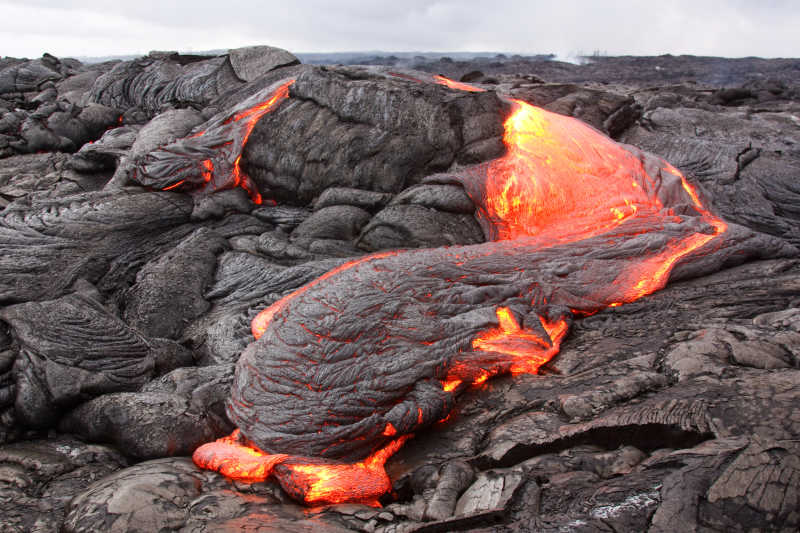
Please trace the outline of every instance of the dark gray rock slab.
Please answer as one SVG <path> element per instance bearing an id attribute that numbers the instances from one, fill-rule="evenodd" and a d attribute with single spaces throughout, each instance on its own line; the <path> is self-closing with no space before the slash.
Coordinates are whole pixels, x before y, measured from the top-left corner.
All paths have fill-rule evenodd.
<path id="1" fill-rule="evenodd" d="M 241 158 L 251 177 L 262 190 L 269 190 L 277 199 L 294 203 L 307 203 L 331 186 L 396 193 L 431 173 L 446 169 L 454 162 L 463 160 L 469 145 L 494 138 L 496 148 L 491 158 L 502 154 L 502 121 L 508 107 L 492 93 L 471 93 L 450 90 L 440 85 L 419 81 L 374 69 L 316 68 L 301 73 L 291 87 L 289 100 L 258 122 Z"/>
<path id="2" fill-rule="evenodd" d="M 363 229 L 358 239 L 358 246 L 370 251 L 406 247 L 435 247 L 462 244 L 474 244 L 484 241 L 483 232 L 474 217 L 470 214 L 451 213 L 417 205 L 406 205 L 400 204 L 387 207 L 374 216 Z"/>
<path id="3" fill-rule="evenodd" d="M 179 368 L 145 385 L 140 392 L 130 393 L 107 394 L 86 403 L 68 413 L 61 421 L 61 428 L 92 442 L 110 442 L 129 457 L 144 459 L 180 455 L 189 455 L 201 444 L 228 434 L 234 429 L 224 411 L 225 402 L 229 396 L 234 367 L 229 364 L 200 367 Z"/>
<path id="4" fill-rule="evenodd" d="M 16 359 L 10 376 L 13 383 L 14 401 L 16 420 L 29 427 L 46 428 L 56 423 L 60 413 L 82 401 L 111 392 L 136 390 L 156 374 L 191 362 L 191 357 L 183 348 L 165 339 L 149 339 L 129 327 L 95 300 L 76 292 L 56 300 L 18 304 L 0 309 L 0 316 L 10 327 L 14 340 L 13 349 Z"/>
<path id="5" fill-rule="evenodd" d="M 85 144 L 73 155 L 69 162 L 69 167 L 79 172 L 90 173 L 115 170 L 121 158 L 126 155 L 136 140 L 140 128 L 136 126 L 124 126 L 108 130 L 97 142 Z"/>
<path id="6" fill-rule="evenodd" d="M 279 67 L 295 65 L 300 62 L 294 55 L 287 51 L 282 49 L 270 46 L 253 46 L 235 49 L 228 51 L 228 58 L 234 72 L 239 79 L 245 82 L 250 82 L 271 71 Z"/>
<path id="7" fill-rule="evenodd" d="M 137 272 L 136 283 L 120 296 L 122 316 L 127 323 L 149 336 L 178 339 L 186 326 L 207 311 L 210 305 L 204 298 L 205 289 L 211 284 L 216 266 L 216 256 L 227 248 L 226 239 L 211 230 L 200 228 L 180 242 L 176 247 L 145 265 Z"/>
<path id="8" fill-rule="evenodd" d="M 472 214 L 475 210 L 475 205 L 461 186 L 453 184 L 426 184 L 409 187 L 393 198 L 390 205 L 401 205 L 406 204 L 417 205 L 451 213 Z"/>
<path id="9" fill-rule="evenodd" d="M 347 205 L 361 208 L 368 211 L 373 212 L 383 207 L 391 200 L 392 196 L 388 193 L 382 193 L 373 191 L 343 187 L 332 187 L 325 189 L 314 202 L 314 209 L 318 210 L 326 207 L 340 205 Z"/>
<path id="10" fill-rule="evenodd" d="M 351 530 L 338 515 L 320 510 L 310 511 L 283 499 L 276 485 L 267 483 L 233 485 L 219 476 L 196 468 L 188 458 L 174 458 L 148 461 L 117 472 L 94 483 L 70 502 L 63 530 L 71 533 L 99 531 L 141 533 L 171 529 L 176 531 L 202 533 L 220 531 L 244 531 L 301 533 L 305 532 L 338 533 Z"/>
<path id="11" fill-rule="evenodd" d="M 794 180 L 800 168 L 800 157 L 794 147 L 800 142 L 797 126 L 790 113 L 765 112 L 749 115 L 742 109 L 710 110 L 682 107 L 657 107 L 646 112 L 641 126 L 632 129 L 623 137 L 624 141 L 662 155 L 682 171 L 695 178 L 708 190 L 713 207 L 726 219 L 769 234 L 780 236 L 796 244 L 800 217 L 797 209 L 798 193 Z"/>
<path id="12" fill-rule="evenodd" d="M 79 278 L 85 278 L 105 292 L 120 290 L 132 284 L 139 267 L 174 246 L 194 229 L 188 224 L 192 208 L 191 198 L 168 192 L 145 192 L 138 188 L 119 191 L 92 192 L 36 201 L 7 208 L 0 222 L 0 245 L 2 252 L 0 265 L 0 301 L 8 303 L 30 300 L 49 299 L 62 295 Z"/>
<path id="13" fill-rule="evenodd" d="M 6 531 L 17 532 L 46 533 L 59 530 L 69 503 L 73 496 L 82 492 L 92 483 L 126 466 L 127 462 L 118 452 L 104 446 L 83 443 L 72 437 L 58 435 L 45 440 L 34 440 L 0 446 L 0 517 L 0 521 Z"/>
<path id="14" fill-rule="evenodd" d="M 293 238 L 352 240 L 357 237 L 363 227 L 371 217 L 368 212 L 358 207 L 343 205 L 336 205 L 316 210 L 312 215 L 297 226 L 292 233 Z"/>
<path id="15" fill-rule="evenodd" d="M 200 56 L 184 56 L 174 54 L 152 54 L 136 60 L 117 63 L 113 68 L 96 79 L 89 93 L 89 100 L 123 110 L 138 108 L 151 118 L 168 107 L 185 107 L 191 105 L 203 107 L 219 95 L 244 84 L 236 75 L 225 56 L 214 57 Z"/>
<path id="16" fill-rule="evenodd" d="M 30 61 L 22 61 L 0 69 L 0 94 L 36 91 L 47 82 L 61 80 L 68 73 L 75 72 L 70 67 L 49 54 L 45 54 L 42 58 Z"/>

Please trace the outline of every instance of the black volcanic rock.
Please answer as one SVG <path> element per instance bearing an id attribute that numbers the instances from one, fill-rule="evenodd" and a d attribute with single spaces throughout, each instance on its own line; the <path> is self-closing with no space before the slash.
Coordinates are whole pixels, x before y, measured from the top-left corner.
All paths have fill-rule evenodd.
<path id="1" fill-rule="evenodd" d="M 35 440 L 10 444 L 0 445 L 0 492 L 3 496 L 0 500 L 0 512 L 3 527 L 8 531 L 55 531 L 60 529 L 68 505 L 74 494 L 81 493 L 96 481 L 126 466 L 127 462 L 116 450 L 100 445 L 83 443 L 73 437 L 57 436 L 44 440 Z"/>
<path id="2" fill-rule="evenodd" d="M 77 294 L 71 294 L 56 300 L 20 304 L 3 308 L 0 312 L 0 317 L 10 325 L 19 355 L 14 365 L 15 401 L 16 414 L 23 423 L 32 427 L 51 427 L 56 421 L 61 411 L 89 398 L 117 391 L 135 390 L 154 377 L 157 366 L 172 368 L 187 363 L 186 357 L 176 350 L 158 353 L 169 347 L 150 342 L 95 301 Z M 86 338 L 92 338 L 91 345 L 86 345 Z"/>
<path id="3" fill-rule="evenodd" d="M 288 51 L 278 48 L 267 46 L 254 46 L 230 50 L 228 56 L 231 67 L 238 78 L 245 82 L 250 82 L 271 71 L 281 67 L 296 65 L 300 63 L 298 59 Z"/>
<path id="4" fill-rule="evenodd" d="M 642 124 L 629 130 L 623 137 L 623 141 L 662 154 L 677 167 L 695 177 L 708 189 L 712 205 L 727 219 L 766 233 L 780 236 L 795 244 L 800 243 L 800 211 L 798 207 L 798 191 L 795 178 L 800 170 L 800 155 L 794 147 L 800 142 L 796 121 L 786 114 L 767 112 L 749 116 L 739 110 L 711 110 L 681 107 L 668 108 L 659 106 L 645 111 Z"/>
<path id="5" fill-rule="evenodd" d="M 471 146 L 490 140 L 493 149 L 484 153 L 485 158 L 496 157 L 505 151 L 501 141 L 503 120 L 509 108 L 492 93 L 463 93 L 409 79 L 382 70 L 331 68 L 304 71 L 290 88 L 290 100 L 258 122 L 244 151 L 242 160 L 245 169 L 261 190 L 269 191 L 280 201 L 307 203 L 330 187 L 350 187 L 381 192 L 398 192 L 431 173 L 449 168 L 454 162 L 466 161 Z"/>
<path id="6" fill-rule="evenodd" d="M 89 94 L 89 100 L 124 110 L 133 108 L 142 110 L 147 116 L 152 117 L 167 107 L 206 107 L 218 97 L 241 87 L 246 83 L 282 66 L 289 66 L 297 63 L 297 59 L 285 50 L 271 47 L 251 47 L 229 51 L 229 55 L 215 57 L 182 55 L 175 53 L 154 53 L 137 60 L 118 63 L 114 68 L 96 79 Z"/>
<path id="7" fill-rule="evenodd" d="M 227 249 L 227 242 L 213 231 L 201 227 L 182 241 L 173 249 L 143 266 L 137 273 L 136 283 L 120 296 L 123 317 L 130 325 L 152 337 L 179 338 L 185 327 L 205 312 L 211 306 L 204 298 L 205 290 L 211 283 L 216 265 L 216 255 Z"/>
<path id="8" fill-rule="evenodd" d="M 42 58 L 31 61 L 22 61 L 6 66 L 0 66 L 0 95 L 11 93 L 22 93 L 39 90 L 48 82 L 58 81 L 71 74 L 75 73 L 80 64 L 73 60 L 62 61 L 49 54 L 44 54 Z"/>
<path id="9" fill-rule="evenodd" d="M 340 205 L 321 208 L 315 211 L 312 215 L 297 226 L 292 233 L 292 237 L 311 238 L 324 238 L 346 240 L 353 240 L 370 218 L 370 213 L 358 207 Z"/>
<path id="10" fill-rule="evenodd" d="M 409 247 L 433 247 L 460 244 L 472 244 L 482 242 L 484 238 L 483 232 L 471 214 L 450 213 L 418 205 L 406 205 L 400 204 L 390 206 L 377 213 L 363 229 L 358 240 L 358 245 L 368 251 Z M 440 202 L 448 202 L 445 197 Z"/>
<path id="11" fill-rule="evenodd" d="M 393 196 L 388 193 L 382 193 L 360 189 L 347 188 L 343 187 L 330 187 L 325 189 L 315 201 L 314 208 L 318 210 L 327 207 L 337 205 L 348 205 L 361 208 L 366 210 L 372 212 L 384 206 Z"/>
<path id="12" fill-rule="evenodd" d="M 93 442 L 108 442 L 118 447 L 126 456 L 138 459 L 146 459 L 178 455 L 188 455 L 202 443 L 221 437 L 234 429 L 224 412 L 224 404 L 229 395 L 233 372 L 232 364 L 178 369 L 144 386 L 140 392 L 106 394 L 85 403 L 66 413 L 59 423 L 61 430 Z"/>
<path id="13" fill-rule="evenodd" d="M 137 269 L 150 259 L 172 247 L 193 229 L 186 225 L 192 210 L 191 200 L 184 196 L 162 192 L 150 193 L 138 190 L 112 192 L 93 192 L 61 199 L 36 202 L 29 206 L 18 205 L 6 210 L 0 224 L 0 245 L 3 255 L 0 263 L 0 300 L 7 303 L 56 297 L 64 293 L 79 277 L 96 282 L 103 291 L 119 290 L 132 283 Z"/>
<path id="14" fill-rule="evenodd" d="M 556 531 L 797 530 L 800 342 L 800 267 L 796 258 L 758 260 L 792 253 L 798 244 L 800 79 L 797 59 L 596 56 L 574 65 L 541 57 L 429 58 L 362 56 L 372 67 L 313 68 L 272 47 L 249 47 L 214 57 L 158 53 L 136 60 L 84 65 L 70 59 L 0 60 L 0 443 L 0 525 L 11 531 L 279 530 L 284 531 Z M 596 240 L 573 249 L 499 250 L 506 256 L 453 258 L 467 250 L 493 249 L 473 213 L 480 202 L 465 167 L 501 156 L 508 95 L 587 121 L 628 144 L 659 154 L 686 174 L 705 204 L 732 224 L 716 248 L 678 261 L 666 288 L 639 300 L 572 320 L 571 333 L 540 375 L 504 376 L 458 392 L 458 401 L 443 394 L 435 366 L 469 359 L 471 333 L 498 325 L 494 307 L 507 304 L 520 323 L 535 329 L 538 313 L 566 313 L 564 306 L 537 307 L 519 288 L 535 277 L 544 288 L 560 287 L 548 301 L 584 305 L 588 284 L 617 276 L 622 258 L 637 259 L 662 242 L 641 236 L 613 249 Z M 128 460 L 183 454 L 234 429 L 225 407 L 238 385 L 258 403 L 265 433 L 287 431 L 295 449 L 315 449 L 335 431 L 356 439 L 335 445 L 331 455 L 358 458 L 388 437 L 371 433 L 385 419 L 416 435 L 387 465 L 394 486 L 379 509 L 353 503 L 303 510 L 275 483 L 233 483 L 177 457 L 126 466 Z M 220 124 L 291 78 L 289 98 L 259 120 L 243 151 L 241 166 L 265 196 L 259 206 L 220 166 L 219 191 L 187 184 L 166 192 L 151 191 L 176 184 L 174 168 L 201 182 L 199 161 L 219 152 L 219 135 L 189 137 Z M 251 321 L 258 312 L 328 271 L 364 257 L 364 248 L 381 249 L 388 257 L 341 273 L 327 290 L 316 286 L 278 318 L 280 342 L 252 341 Z M 259 379 L 341 384 L 329 400 L 305 387 L 288 386 L 297 397 L 245 385 L 253 374 L 233 370 L 242 353 L 257 360 Z M 302 370 L 313 345 L 359 363 L 318 364 L 319 372 Z M 445 319 L 404 317 L 381 340 L 383 319 L 400 309 L 433 310 Z M 434 85 L 431 73 L 459 79 L 491 91 L 472 94 Z M 153 154 L 175 166 L 128 187 Z M 681 225 L 662 228 L 661 235 L 709 229 L 685 220 L 694 214 L 680 205 Z M 348 311 L 334 321 L 314 299 L 319 297 Z M 367 326 L 371 344 L 346 343 Z M 320 428 L 305 411 L 329 409 Z M 448 248 L 397 253 L 395 249 L 456 244 Z M 89 443 L 55 433 L 60 426 Z M 375 365 L 377 353 L 396 353 Z"/>
<path id="15" fill-rule="evenodd" d="M 475 210 L 475 205 L 461 186 L 453 184 L 446 184 L 426 183 L 408 188 L 391 200 L 391 205 L 410 204 L 452 213 L 473 214 Z"/>

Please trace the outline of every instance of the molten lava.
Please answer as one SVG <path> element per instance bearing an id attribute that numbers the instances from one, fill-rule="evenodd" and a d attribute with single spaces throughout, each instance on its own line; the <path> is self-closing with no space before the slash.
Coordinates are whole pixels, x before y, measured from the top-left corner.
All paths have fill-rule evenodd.
<path id="1" fill-rule="evenodd" d="M 353 464 L 328 462 L 312 458 L 296 457 L 284 454 L 267 454 L 242 438 L 238 429 L 233 434 L 202 446 L 195 450 L 192 459 L 200 467 L 216 471 L 230 478 L 248 482 L 265 481 L 277 467 L 281 470 L 278 479 L 282 486 L 291 496 L 308 504 L 332 504 L 346 502 L 359 502 L 379 507 L 378 498 L 392 487 L 383 465 L 412 435 L 405 435 L 391 442 L 362 461 Z"/>
<path id="2" fill-rule="evenodd" d="M 511 358 L 512 362 L 510 369 L 511 373 L 536 373 L 541 365 L 546 363 L 558 352 L 561 341 L 568 331 L 568 323 L 563 319 L 551 323 L 542 317 L 538 317 L 544 330 L 550 338 L 543 338 L 535 333 L 522 329 L 508 307 L 499 307 L 496 312 L 500 327 L 485 332 L 472 340 L 472 347 L 477 350 L 505 354 Z M 486 380 L 485 374 L 478 379 Z"/>
<path id="3" fill-rule="evenodd" d="M 150 174 L 158 175 L 166 172 L 179 179 L 172 184 L 162 188 L 167 191 L 180 188 L 206 191 L 240 187 L 244 189 L 255 204 L 262 204 L 262 198 L 256 187 L 241 167 L 242 153 L 257 122 L 266 114 L 272 111 L 283 101 L 289 97 L 289 88 L 295 80 L 289 80 L 273 91 L 267 99 L 210 125 L 207 129 L 194 134 L 178 142 L 178 146 L 167 146 L 153 154 L 141 167 L 139 176 L 140 182 Z M 191 164 L 195 159 L 195 154 L 213 151 L 214 157 L 199 161 L 201 165 Z"/>
<path id="4" fill-rule="evenodd" d="M 615 283 L 624 289 L 625 296 L 622 301 L 608 304 L 612 306 L 633 301 L 664 287 L 674 264 L 681 258 L 704 245 L 727 229 L 725 222 L 715 217 L 702 205 L 695 190 L 678 170 L 667 163 L 657 176 L 650 176 L 641 162 L 634 154 L 582 122 L 538 108 L 518 100 L 513 100 L 516 108 L 505 124 L 504 141 L 508 150 L 507 155 L 490 163 L 484 192 L 485 206 L 478 214 L 488 220 L 497 240 L 525 239 L 546 246 L 579 241 L 609 232 L 631 219 L 646 219 L 652 231 L 661 227 L 676 214 L 665 208 L 658 194 L 663 181 L 668 178 L 679 179 L 689 203 L 713 229 L 713 233 L 697 233 L 684 240 L 669 243 L 663 252 L 622 273 Z"/>
<path id="5" fill-rule="evenodd" d="M 390 490 L 391 482 L 384 468 L 385 463 L 412 435 L 404 435 L 360 462 L 353 464 L 333 464 L 312 460 L 305 462 L 303 458 L 294 458 L 281 463 L 280 468 L 288 471 L 288 475 L 279 476 L 280 485 L 292 496 L 309 504 L 330 504 L 348 502 L 359 502 L 379 507 L 378 498 Z"/>
<path id="6" fill-rule="evenodd" d="M 590 286 L 577 304 L 565 296 L 555 304 L 570 307 L 574 315 L 590 316 L 604 307 L 628 303 L 663 287 L 676 263 L 726 231 L 726 224 L 711 214 L 702 204 L 696 191 L 674 167 L 646 168 L 645 160 L 583 123 L 515 100 L 513 112 L 505 123 L 506 155 L 483 166 L 483 181 L 463 181 L 475 204 L 483 227 L 495 242 L 447 252 L 455 266 L 491 253 L 525 254 L 552 247 L 601 237 L 613 248 L 624 238 L 631 240 L 675 225 L 681 228 L 658 241 L 658 249 L 642 251 L 643 258 L 622 269 L 607 286 Z M 389 421 L 389 413 L 373 413 L 380 424 L 369 436 L 387 444 L 359 462 L 349 463 L 264 452 L 237 433 L 199 448 L 192 457 L 198 465 L 237 479 L 259 480 L 273 474 L 290 495 L 309 504 L 354 501 L 377 503 L 377 498 L 391 487 L 382 465 L 410 436 L 411 431 L 448 417 L 428 415 L 415 405 Z M 436 376 L 442 388 L 436 392 L 449 399 L 499 373 L 535 373 L 557 353 L 569 327 L 569 313 L 544 311 L 550 294 L 528 297 L 527 305 L 537 311 L 519 317 L 511 306 L 499 305 L 494 309 L 497 325 L 476 333 Z M 280 324 L 286 327 L 286 311 L 294 302 L 310 297 L 325 282 L 334 283 L 337 276 L 353 275 L 357 280 L 359 271 L 390 272 L 387 263 L 417 252 L 392 251 L 375 254 L 348 262 L 284 297 L 258 314 L 251 324 L 255 339 L 270 332 L 263 341 L 281 337 Z M 233 116 L 230 121 L 248 120 L 244 143 L 257 120 L 288 94 L 288 83 L 266 103 Z M 331 391 L 320 384 L 327 374 L 317 375 L 319 360 L 308 359 L 308 370 L 286 387 L 298 384 L 324 396 Z M 298 324 L 305 336 L 321 346 L 353 343 L 359 338 L 337 339 L 317 332 L 315 324 Z M 437 76 L 436 82 L 458 90 L 478 91 L 482 90 Z M 240 175 L 238 156 L 233 167 L 235 185 L 250 187 Z M 251 407 L 240 398 L 233 397 L 232 412 Z M 343 311 L 326 300 L 322 304 L 336 316 Z M 425 291 L 413 297 L 419 301 L 430 299 L 433 293 Z M 388 346 L 393 342 L 388 332 L 379 345 Z M 204 167 L 210 174 L 215 168 L 210 160 Z M 340 371 L 357 372 L 343 363 Z M 403 320 L 402 308 L 392 318 Z M 324 441 L 325 452 L 336 443 Z M 262 378 L 256 372 L 244 380 Z M 382 330 L 383 324 L 373 324 L 375 331 Z M 333 346 L 331 357 L 340 349 Z"/>
<path id="7" fill-rule="evenodd" d="M 437 83 L 446 86 L 453 89 L 458 90 L 469 92 L 485 92 L 485 90 L 465 83 L 455 81 L 440 75 L 432 76 Z"/>

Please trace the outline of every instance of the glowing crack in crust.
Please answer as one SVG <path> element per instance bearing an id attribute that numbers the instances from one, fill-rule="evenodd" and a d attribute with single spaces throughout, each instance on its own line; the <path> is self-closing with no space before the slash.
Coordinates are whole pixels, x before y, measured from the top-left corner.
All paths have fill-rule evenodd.
<path id="1" fill-rule="evenodd" d="M 460 180 L 477 207 L 477 216 L 491 242 L 478 245 L 377 253 L 344 264 L 264 309 L 251 323 L 255 341 L 240 356 L 228 414 L 242 431 L 196 449 L 193 459 L 199 465 L 238 479 L 261 480 L 273 474 L 290 495 L 309 504 L 360 501 L 374 504 L 391 487 L 382 465 L 414 432 L 448 417 L 458 393 L 501 373 L 534 373 L 558 352 L 574 314 L 587 315 L 637 299 L 663 287 L 675 265 L 726 232 L 726 224 L 711 214 L 678 170 L 658 158 L 619 144 L 580 122 L 514 100 L 514 110 L 505 123 L 506 156 L 448 177 Z M 462 84 L 437 77 L 436 82 L 462 91 Z"/>
<path id="2" fill-rule="evenodd" d="M 255 204 L 261 204 L 263 200 L 257 188 L 241 167 L 241 155 L 257 122 L 266 114 L 274 110 L 278 105 L 289 97 L 289 88 L 295 80 L 288 80 L 269 90 L 267 98 L 254 104 L 248 100 L 243 104 L 242 109 L 227 116 L 218 117 L 207 124 L 205 129 L 153 151 L 137 162 L 133 177 L 142 184 L 165 190 L 212 191 L 240 187 L 244 189 Z"/>

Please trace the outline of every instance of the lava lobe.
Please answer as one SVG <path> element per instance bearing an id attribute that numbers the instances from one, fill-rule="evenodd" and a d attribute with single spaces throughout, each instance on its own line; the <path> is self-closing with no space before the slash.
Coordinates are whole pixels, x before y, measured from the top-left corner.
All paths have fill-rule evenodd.
<path id="1" fill-rule="evenodd" d="M 713 254 L 728 226 L 704 208 L 695 190 L 674 167 L 654 156 L 617 143 L 580 122 L 514 100 L 514 111 L 505 123 L 506 156 L 429 179 L 461 184 L 475 203 L 480 223 L 491 242 L 477 245 L 376 253 L 347 263 L 285 297 L 260 313 L 251 324 L 256 340 L 240 356 L 228 411 L 239 430 L 234 435 L 200 447 L 193 456 L 197 464 L 235 478 L 259 481 L 272 474 L 292 496 L 311 504 L 350 501 L 373 502 L 391 487 L 382 463 L 414 433 L 448 416 L 459 392 L 500 373 L 534 372 L 557 353 L 574 314 L 584 315 L 632 301 L 663 287 L 677 264 Z M 459 83 L 437 80 L 453 89 L 466 90 Z M 239 155 L 232 163 L 237 177 Z"/>

